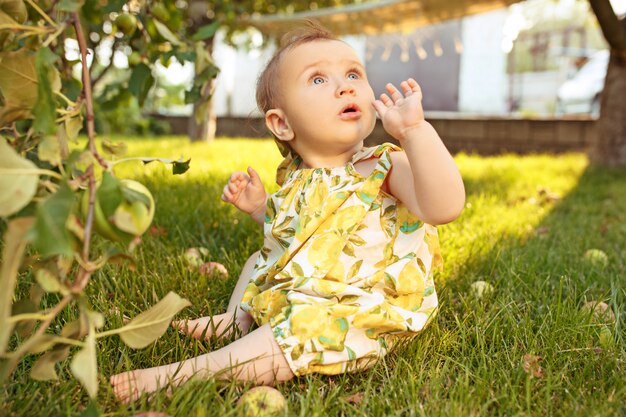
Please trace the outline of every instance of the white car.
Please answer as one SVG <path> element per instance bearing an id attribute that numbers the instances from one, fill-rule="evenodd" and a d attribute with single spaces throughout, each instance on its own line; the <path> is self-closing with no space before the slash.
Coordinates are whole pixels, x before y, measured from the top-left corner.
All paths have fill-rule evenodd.
<path id="1" fill-rule="evenodd" d="M 564 82 L 559 88 L 557 94 L 557 113 L 561 114 L 586 113 L 590 114 L 596 118 L 600 112 L 600 95 L 604 87 L 604 82 L 607 70 L 609 58 L 609 50 L 602 50 L 593 54 L 587 62 L 575 73 L 573 77 Z"/>

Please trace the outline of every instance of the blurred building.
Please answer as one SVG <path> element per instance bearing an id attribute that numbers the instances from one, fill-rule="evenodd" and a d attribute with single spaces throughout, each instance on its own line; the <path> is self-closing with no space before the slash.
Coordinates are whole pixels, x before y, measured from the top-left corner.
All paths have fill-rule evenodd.
<path id="1" fill-rule="evenodd" d="M 424 106 L 427 111 L 443 111 L 479 113 L 501 113 L 506 111 L 506 55 L 500 46 L 502 30 L 507 14 L 506 8 L 495 11 L 420 28 L 410 33 L 369 36 L 349 36 L 341 38 L 353 46 L 365 64 L 369 79 L 377 96 L 384 91 L 384 86 L 388 81 L 396 84 L 409 77 L 414 77 L 420 84 L 424 93 Z M 258 74 L 273 52 L 275 48 L 245 50 L 229 47 L 218 38 L 213 54 L 215 61 L 222 70 L 217 80 L 214 98 L 214 105 L 218 116 L 243 116 L 258 115 L 254 98 L 255 85 Z"/>
<path id="2" fill-rule="evenodd" d="M 366 67 L 367 73 L 376 95 L 382 93 L 387 82 L 397 83 L 412 76 L 419 82 L 424 93 L 424 107 L 427 112 L 450 112 L 468 115 L 525 116 L 549 116 L 557 113 L 557 90 L 575 71 L 576 65 L 599 49 L 607 48 L 586 3 L 544 0 L 529 0 L 508 7 L 408 30 L 406 25 L 399 27 L 404 31 L 377 35 L 346 36 L 342 38 L 356 49 Z M 254 95 L 256 80 L 261 69 L 270 57 L 274 49 L 235 49 L 224 44 L 218 37 L 214 51 L 214 59 L 222 70 L 217 81 L 214 102 L 217 115 L 239 117 L 258 116 Z"/>

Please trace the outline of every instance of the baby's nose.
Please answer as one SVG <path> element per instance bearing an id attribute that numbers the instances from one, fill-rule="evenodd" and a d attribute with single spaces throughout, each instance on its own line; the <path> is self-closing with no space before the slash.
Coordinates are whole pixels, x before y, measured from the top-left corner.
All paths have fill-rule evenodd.
<path id="1" fill-rule="evenodd" d="M 337 91 L 337 95 L 340 96 L 349 95 L 353 95 L 355 94 L 355 90 L 353 86 L 348 83 L 343 82 L 338 88 Z"/>

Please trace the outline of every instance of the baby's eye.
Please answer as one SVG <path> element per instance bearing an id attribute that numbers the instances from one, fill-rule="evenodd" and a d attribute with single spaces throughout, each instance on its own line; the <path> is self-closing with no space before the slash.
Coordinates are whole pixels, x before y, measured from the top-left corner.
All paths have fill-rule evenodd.
<path id="1" fill-rule="evenodd" d="M 347 77 L 350 80 L 358 80 L 360 78 L 359 74 L 352 72 L 354 73 L 349 73 Z"/>
<path id="2" fill-rule="evenodd" d="M 321 76 L 317 76 L 313 78 L 312 81 L 313 84 L 317 84 L 318 85 L 324 83 L 325 81 Z"/>

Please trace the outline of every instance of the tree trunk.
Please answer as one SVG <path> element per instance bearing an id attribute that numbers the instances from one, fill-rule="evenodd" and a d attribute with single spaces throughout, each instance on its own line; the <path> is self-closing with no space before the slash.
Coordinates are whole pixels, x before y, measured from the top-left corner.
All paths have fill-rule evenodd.
<path id="1" fill-rule="evenodd" d="M 212 100 L 209 99 L 208 103 L 203 106 L 196 103 L 193 108 L 193 112 L 189 118 L 188 131 L 189 138 L 193 142 L 201 141 L 210 142 L 215 139 L 217 120 Z M 195 115 L 199 107 L 204 107 L 199 111 L 204 111 L 205 115 L 198 125 Z M 213 90 L 215 80 L 212 80 L 210 89 Z"/>
<path id="2" fill-rule="evenodd" d="M 591 163 L 605 166 L 626 168 L 626 59 L 620 56 L 612 51 L 601 100 L 601 111 L 598 123 L 598 138 L 592 145 L 589 154 Z"/>
<path id="3" fill-rule="evenodd" d="M 611 54 L 604 87 L 601 98 L 601 110 L 598 122 L 598 139 L 592 144 L 589 154 L 590 162 L 599 165 L 626 168 L 626 116 L 626 66 L 626 18 L 618 19 L 608 0 L 589 0 L 590 5 L 597 19 L 604 36 L 610 47 Z"/>
<path id="4" fill-rule="evenodd" d="M 214 140 L 216 131 L 216 116 L 211 98 L 213 92 L 215 87 L 215 80 L 213 79 L 210 83 L 208 90 L 203 92 L 203 98 L 199 103 L 195 103 L 193 107 L 193 112 L 188 121 L 188 136 L 192 142 L 199 141 L 210 142 Z M 208 14 L 210 11 L 210 2 L 203 0 L 192 0 L 189 4 L 188 16 L 191 22 L 191 30 L 194 32 L 203 25 L 208 24 L 212 22 L 213 17 L 209 18 Z M 205 40 L 205 44 L 209 55 L 212 55 L 214 36 Z M 198 124 L 195 116 L 197 111 L 205 113 Z M 204 102 L 206 98 L 209 102 Z"/>

